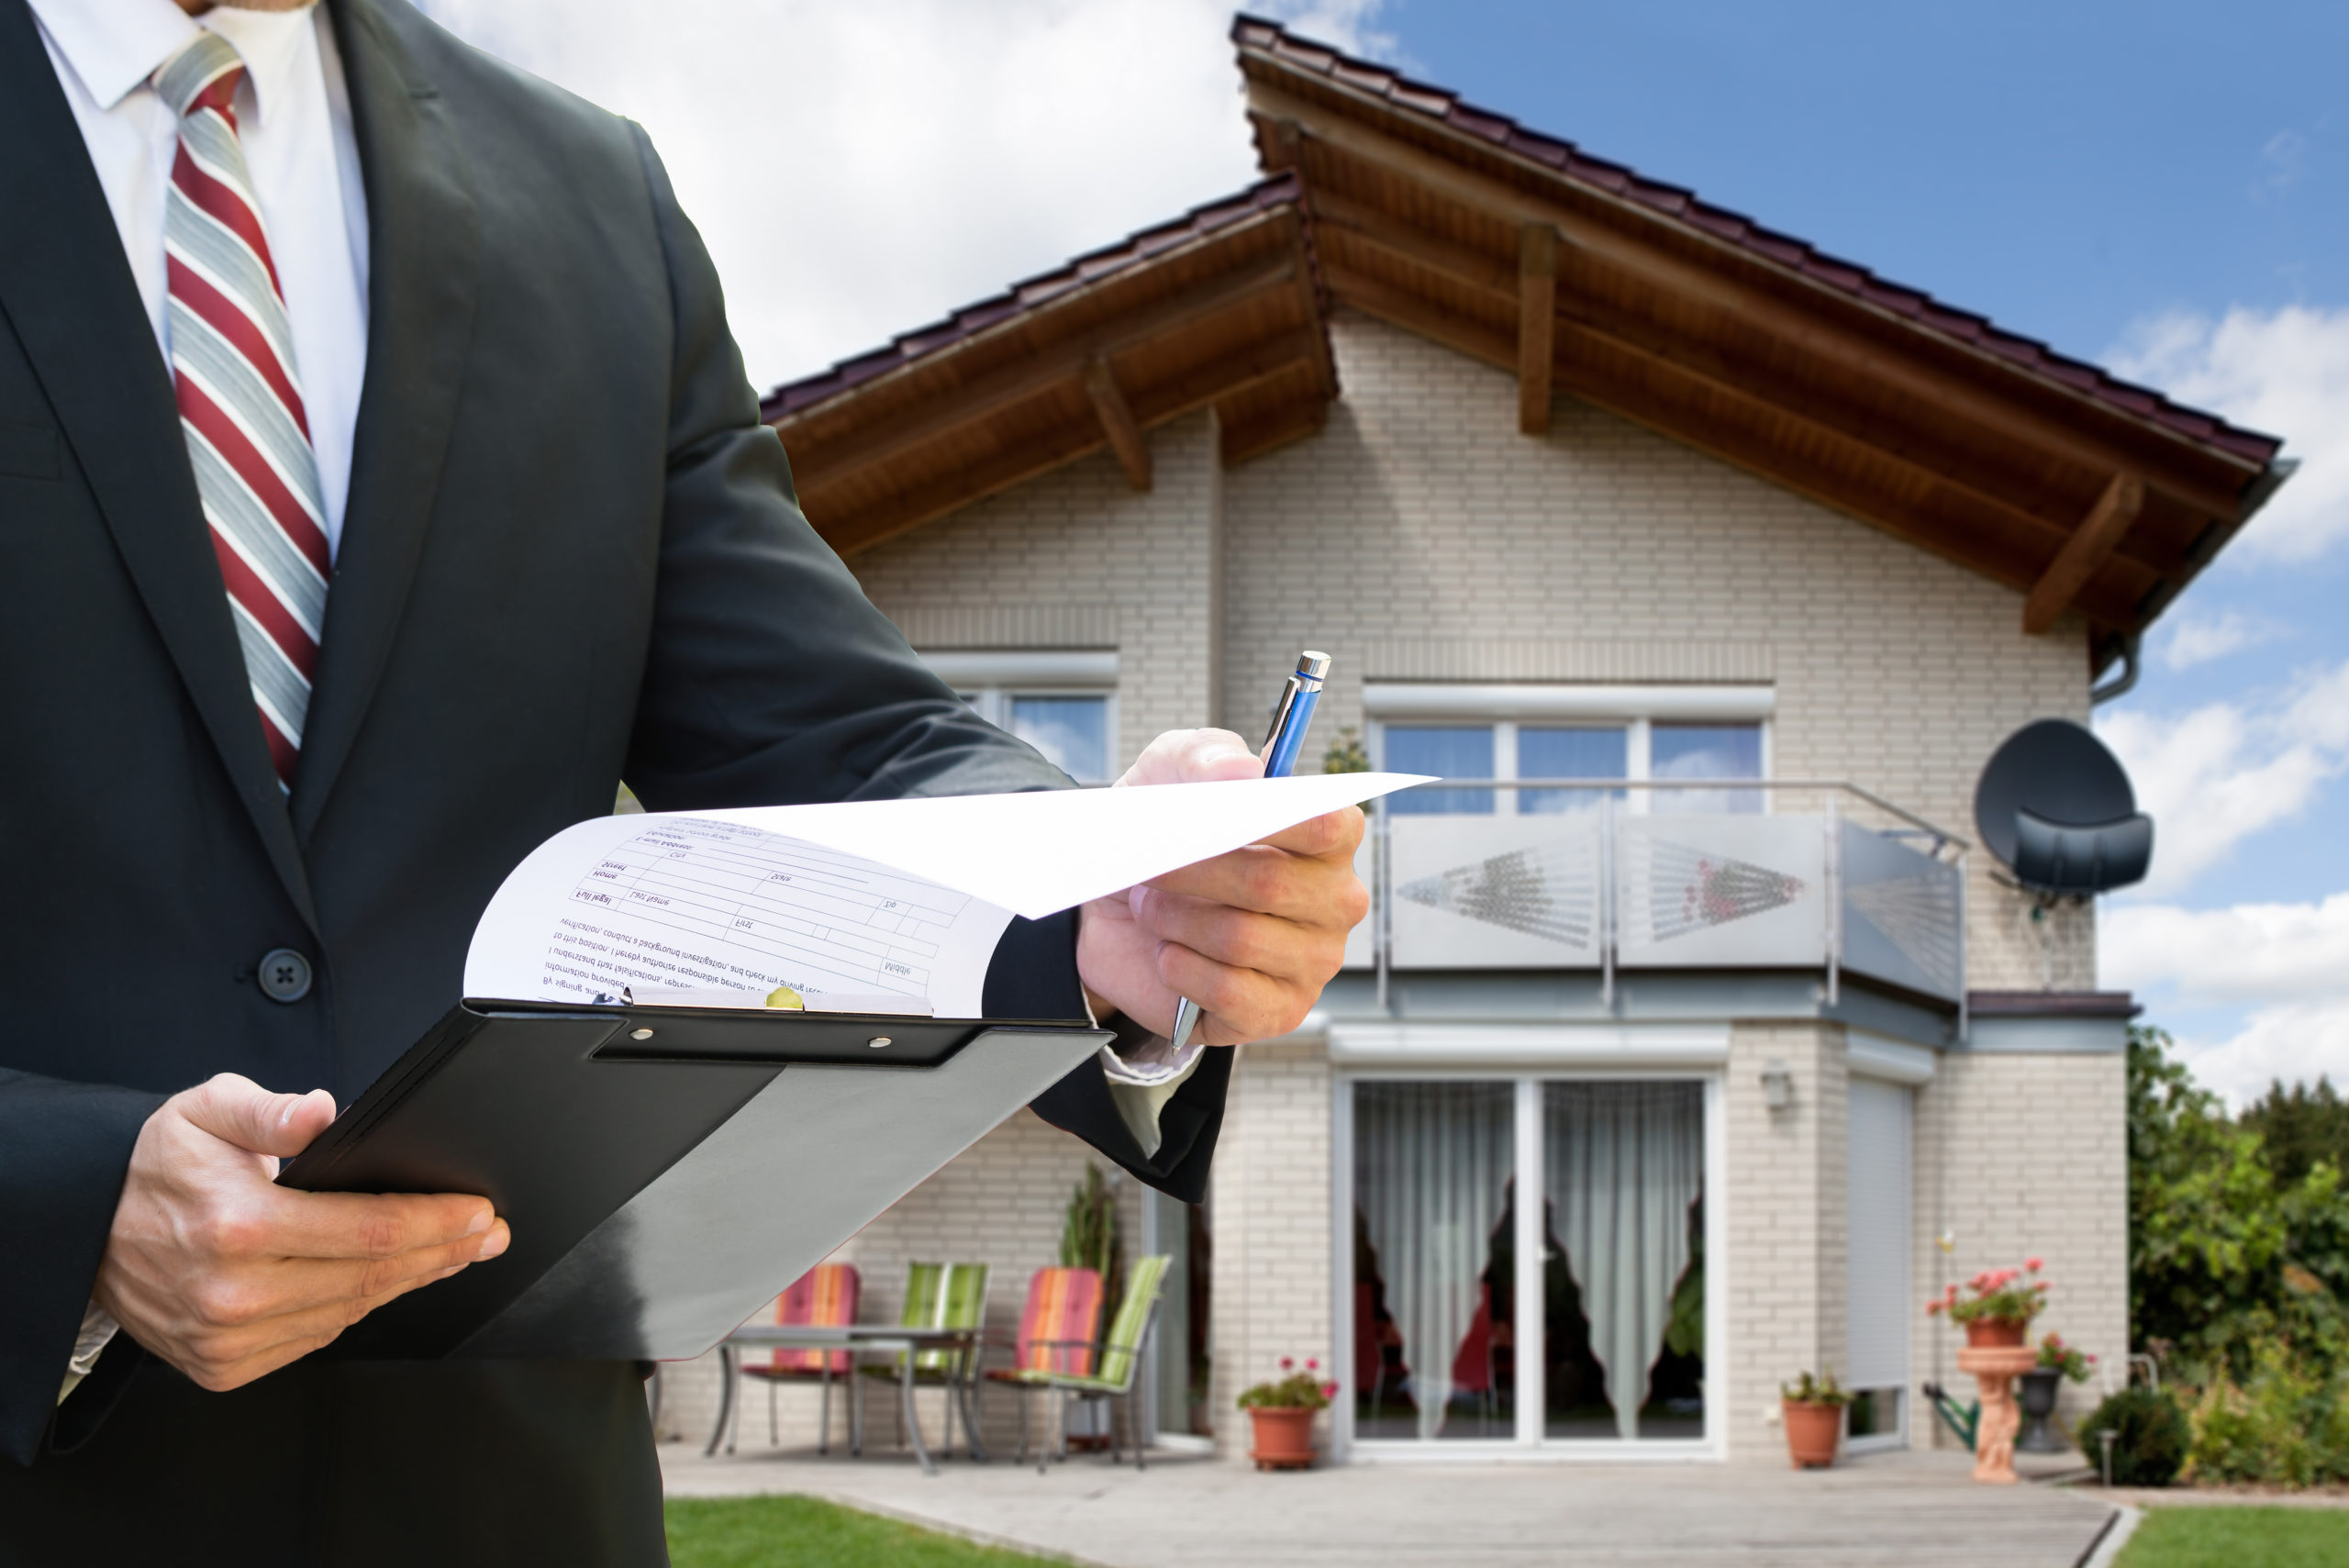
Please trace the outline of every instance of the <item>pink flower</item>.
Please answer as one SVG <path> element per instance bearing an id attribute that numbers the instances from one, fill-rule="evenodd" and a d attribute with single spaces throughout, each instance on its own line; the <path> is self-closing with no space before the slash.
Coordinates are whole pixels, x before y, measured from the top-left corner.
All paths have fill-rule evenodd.
<path id="1" fill-rule="evenodd" d="M 1924 1307 L 1928 1316 L 1938 1316 L 1943 1308 L 1943 1303 L 1939 1297 L 1929 1299 Z"/>
<path id="2" fill-rule="evenodd" d="M 2038 1256 L 2032 1256 L 2025 1259 L 2025 1268 L 2030 1272 L 2035 1273 L 2041 1271 L 2043 1265 L 2043 1259 Z"/>
<path id="3" fill-rule="evenodd" d="M 1333 1399 L 1338 1396 L 1339 1386 L 1336 1382 L 1326 1382 L 1319 1386 L 1322 1396 L 1326 1399 Z"/>
<path id="4" fill-rule="evenodd" d="M 1319 1365 L 1318 1359 L 1308 1358 L 1304 1364 L 1308 1372 L 1318 1372 Z"/>
<path id="5" fill-rule="evenodd" d="M 1279 1359 L 1278 1365 L 1279 1369 L 1284 1372 L 1291 1371 L 1296 1364 L 1293 1358 L 1284 1356 Z"/>
<path id="6" fill-rule="evenodd" d="M 2093 1354 L 2085 1355 L 2085 1362 L 2089 1364 L 2095 1364 L 2099 1359 Z"/>

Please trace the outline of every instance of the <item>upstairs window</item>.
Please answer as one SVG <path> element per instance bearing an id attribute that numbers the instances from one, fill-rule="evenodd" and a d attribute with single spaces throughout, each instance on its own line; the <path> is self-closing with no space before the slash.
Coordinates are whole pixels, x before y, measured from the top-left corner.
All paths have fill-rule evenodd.
<path id="1" fill-rule="evenodd" d="M 1372 684 L 1365 693 L 1381 768 L 1460 779 L 1542 779 L 1734 781 L 1766 778 L 1768 688 L 1441 687 Z M 1557 815 L 1597 810 L 1605 792 L 1590 789 L 1424 788 L 1392 797 L 1397 815 Z M 1631 812 L 1753 813 L 1763 810 L 1763 791 L 1711 789 L 1611 791 L 1614 799 Z"/>
<path id="2" fill-rule="evenodd" d="M 1042 651 L 925 652 L 924 659 L 981 717 L 1034 747 L 1046 760 L 1081 784 L 1106 784 L 1116 778 L 1116 653 Z"/>

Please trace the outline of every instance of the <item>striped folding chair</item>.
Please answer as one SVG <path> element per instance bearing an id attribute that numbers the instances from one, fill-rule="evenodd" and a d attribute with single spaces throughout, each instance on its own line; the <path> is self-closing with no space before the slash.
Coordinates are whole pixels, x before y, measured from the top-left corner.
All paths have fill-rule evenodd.
<path id="1" fill-rule="evenodd" d="M 974 1335 L 966 1349 L 927 1349 L 914 1353 L 913 1378 L 917 1386 L 938 1386 L 947 1391 L 941 1454 L 951 1449 L 956 1409 L 961 1408 L 968 1445 L 974 1457 L 985 1457 L 973 1402 L 977 1360 L 977 1332 L 984 1328 L 989 1280 L 989 1265 L 983 1262 L 916 1262 L 908 1265 L 907 1284 L 899 1327 L 970 1329 Z M 861 1369 L 867 1377 L 897 1381 L 903 1378 L 905 1356 L 901 1353 L 886 1365 L 868 1365 Z M 901 1409 L 899 1440 L 904 1441 Z"/>
<path id="2" fill-rule="evenodd" d="M 1049 1390 L 1041 1374 L 1057 1371 L 1082 1375 L 1092 1373 L 1103 1287 L 1098 1272 L 1088 1268 L 1055 1266 L 1036 1270 L 1031 1281 L 1013 1351 L 1013 1365 L 986 1371 L 987 1383 L 1010 1386 L 1019 1392 L 1019 1458 L 1025 1462 L 1031 1396 Z"/>
<path id="3" fill-rule="evenodd" d="M 737 1363 L 740 1375 L 763 1381 L 769 1388 L 771 1446 L 779 1442 L 775 1389 L 784 1383 L 818 1383 L 822 1390 L 818 1454 L 828 1453 L 832 1383 L 837 1378 L 845 1383 L 851 1370 L 850 1351 L 777 1347 L 764 1362 L 753 1362 L 754 1351 L 744 1351 Z M 842 1327 L 854 1323 L 861 1289 L 861 1277 L 853 1265 L 843 1263 L 819 1264 L 788 1286 L 777 1302 L 775 1320 L 780 1325 Z M 861 1451 L 861 1430 L 853 1400 L 850 1403 L 852 1452 Z M 729 1432 L 728 1452 L 734 1451 L 733 1434 Z M 740 1400 L 734 1407 L 735 1424 L 739 1426 Z"/>
<path id="4" fill-rule="evenodd" d="M 1048 1368 L 1031 1372 L 1015 1368 L 1015 1381 L 1060 1391 L 1071 1401 L 1123 1400 L 1138 1469 L 1146 1468 L 1144 1440 L 1132 1394 L 1135 1378 L 1142 1363 L 1161 1303 L 1161 1293 L 1172 1257 L 1162 1254 L 1139 1259 L 1129 1271 L 1124 1296 L 1101 1336 L 1089 1348 L 1096 1358 L 1091 1371 L 1083 1373 Z M 1065 1460 L 1065 1405 L 1059 1426 L 1057 1457 Z M 1113 1402 L 1110 1427 L 1112 1462 L 1119 1461 Z"/>

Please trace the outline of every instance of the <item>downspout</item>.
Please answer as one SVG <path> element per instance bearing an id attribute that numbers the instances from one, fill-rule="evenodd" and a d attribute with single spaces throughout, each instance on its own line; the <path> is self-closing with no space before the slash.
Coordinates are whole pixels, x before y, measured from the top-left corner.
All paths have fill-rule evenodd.
<path id="1" fill-rule="evenodd" d="M 2193 550 L 2192 571 L 2198 571 L 2262 508 L 2301 465 L 2298 458 L 2279 457 L 2273 461 L 2245 486 L 2239 516 L 2231 524 L 2209 531 Z M 2123 669 L 2112 680 L 2092 688 L 2090 698 L 2092 707 L 2115 700 L 2134 688 L 2140 675 L 2142 633 L 2132 632 L 2122 635 L 2120 645 Z M 2141 608 L 2146 620 L 2161 613 L 2181 584 L 2163 584 Z"/>
<path id="2" fill-rule="evenodd" d="M 2141 633 L 2124 633 L 2120 639 L 2120 651 L 2122 666 L 2121 672 L 2108 682 L 2093 687 L 2090 694 L 2091 707 L 2098 706 L 2124 695 L 2138 684 L 2141 672 Z"/>

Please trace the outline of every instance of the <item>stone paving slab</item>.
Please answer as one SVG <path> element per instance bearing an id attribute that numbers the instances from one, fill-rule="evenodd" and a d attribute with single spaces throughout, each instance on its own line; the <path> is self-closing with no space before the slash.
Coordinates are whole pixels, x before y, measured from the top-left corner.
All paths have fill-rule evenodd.
<path id="1" fill-rule="evenodd" d="M 1977 1487 L 1967 1477 L 1967 1456 L 1934 1453 L 1875 1454 L 1822 1473 L 1718 1464 L 1564 1465 L 1517 1463 L 1361 1464 L 1266 1476 L 1243 1463 L 1186 1456 L 1155 1460 L 1147 1473 L 1080 1455 L 1040 1476 L 1032 1465 L 949 1463 L 930 1479 L 907 1458 L 827 1459 L 785 1450 L 705 1460 L 690 1444 L 661 1449 L 670 1496 L 806 1493 L 979 1540 L 1111 1568 L 1319 1568 L 1375 1562 L 1385 1568 L 1558 1564 L 1577 1568 L 1838 1568 L 1899 1564 L 1901 1568 L 2078 1568 L 2114 1512 L 2110 1505 L 2047 1486 Z"/>

